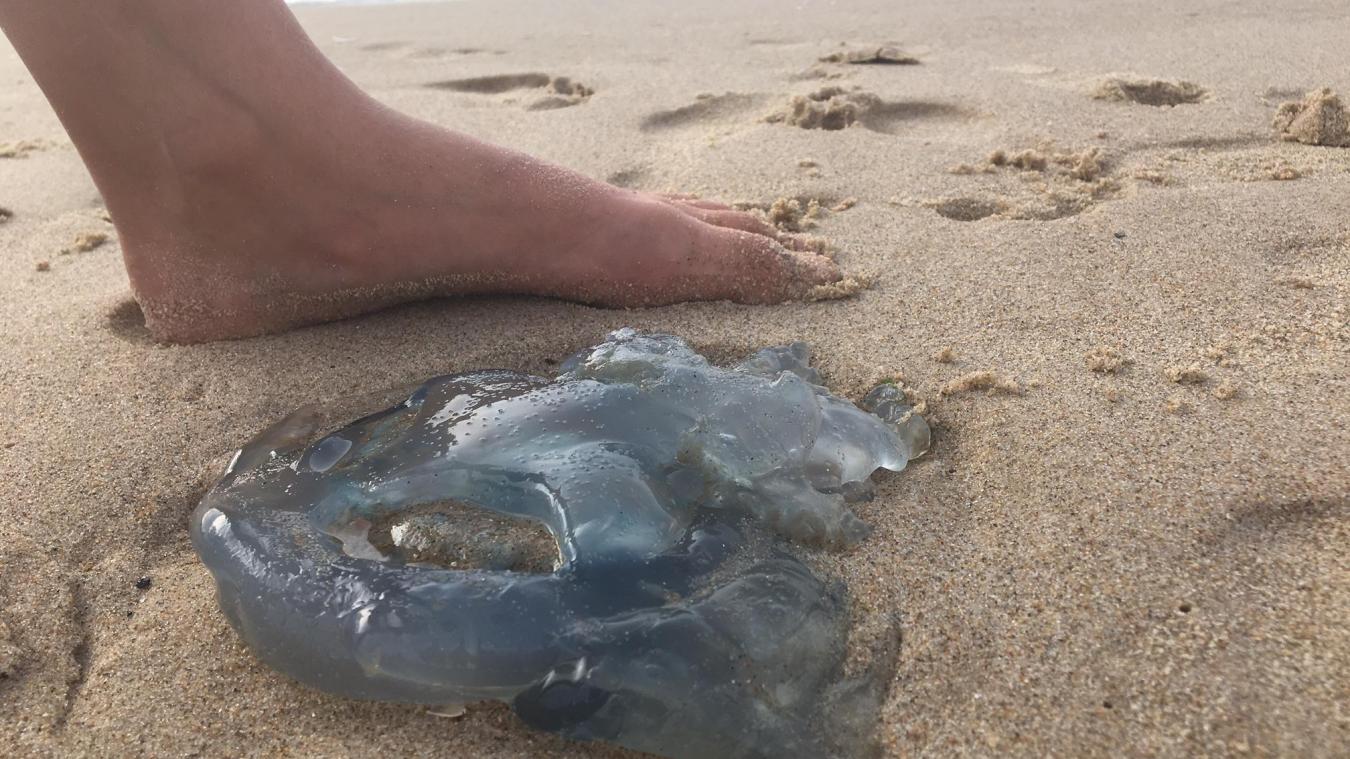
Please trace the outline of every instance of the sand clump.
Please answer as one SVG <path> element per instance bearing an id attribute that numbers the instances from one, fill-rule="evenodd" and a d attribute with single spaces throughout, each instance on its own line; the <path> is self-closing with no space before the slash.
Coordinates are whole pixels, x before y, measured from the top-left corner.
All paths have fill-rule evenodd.
<path id="1" fill-rule="evenodd" d="M 771 123 L 782 123 L 804 129 L 841 130 L 860 122 L 869 111 L 881 104 L 881 100 L 876 95 L 858 90 L 849 90 L 836 86 L 828 86 L 805 95 L 793 96 L 785 109 L 771 114 L 764 119 Z"/>
<path id="2" fill-rule="evenodd" d="M 1158 107 L 1168 107 L 1201 102 L 1208 98 L 1208 91 L 1199 85 L 1185 80 L 1168 80 L 1112 76 L 1101 81 L 1093 91 L 1093 97 L 1097 99 L 1121 102 L 1129 102 Z"/>
<path id="3" fill-rule="evenodd" d="M 791 197 L 782 196 L 767 204 L 751 202 L 739 202 L 731 204 L 738 210 L 752 210 L 760 212 L 768 222 L 781 231 L 793 233 L 807 232 L 818 227 L 820 222 L 832 214 L 847 211 L 857 203 L 857 198 L 850 197 L 835 201 L 831 199 L 802 196 Z M 820 246 L 819 253 L 828 250 L 828 246 Z M 814 250 L 818 247 L 806 241 Z"/>
<path id="4" fill-rule="evenodd" d="M 821 63 L 838 63 L 858 65 L 915 65 L 919 63 L 918 59 L 905 53 L 893 46 L 873 46 L 856 48 L 840 51 L 823 56 L 818 59 Z"/>
<path id="5" fill-rule="evenodd" d="M 534 111 L 554 110 L 578 105 L 588 100 L 595 93 L 594 89 L 564 76 L 557 76 L 551 78 L 544 87 L 549 94 L 534 101 L 527 106 L 527 110 Z"/>
<path id="6" fill-rule="evenodd" d="M 1099 346 L 1094 348 L 1086 354 L 1085 361 L 1087 368 L 1091 371 L 1106 374 L 1115 374 L 1131 362 L 1117 350 L 1107 346 Z"/>
<path id="7" fill-rule="evenodd" d="M 1273 127 L 1280 139 L 1310 145 L 1341 147 L 1350 146 L 1350 115 L 1336 93 L 1327 87 L 1308 93 L 1302 101 L 1282 103 L 1273 119 Z"/>
<path id="8" fill-rule="evenodd" d="M 1209 377 L 1208 373 L 1198 365 L 1192 364 L 1183 366 L 1172 366 L 1164 369 L 1164 374 L 1169 381 L 1178 384 L 1202 384 L 1208 381 Z"/>
<path id="9" fill-rule="evenodd" d="M 1024 391 L 1023 387 L 1016 379 L 988 370 L 981 370 L 968 373 L 944 384 L 939 391 L 941 396 L 947 396 L 975 391 L 986 390 L 991 394 L 1000 393 L 1012 395 L 1021 395 Z"/>
<path id="10" fill-rule="evenodd" d="M 824 214 L 824 209 L 817 199 L 810 199 L 803 203 L 801 199 L 780 197 L 771 204 L 767 211 L 767 219 L 776 227 L 787 232 L 799 232 L 814 229 Z"/>
<path id="11" fill-rule="evenodd" d="M 933 353 L 932 358 L 935 362 L 945 364 L 952 363 L 956 358 L 956 354 L 954 350 L 951 346 L 944 346 Z"/>
<path id="12" fill-rule="evenodd" d="M 1213 396 L 1220 400 L 1229 400 L 1235 398 L 1240 392 L 1238 386 L 1230 380 L 1224 379 L 1212 392 Z"/>
<path id="13" fill-rule="evenodd" d="M 96 249 L 108 242 L 110 238 L 108 234 L 99 232 L 86 232 L 77 236 L 71 245 L 61 250 L 61 254 L 65 255 L 75 253 L 79 253 L 88 252 Z"/>
<path id="14" fill-rule="evenodd" d="M 847 274 L 837 282 L 816 285 L 809 289 L 805 295 L 803 300 L 814 302 L 846 299 L 851 298 L 872 287 L 875 278 L 869 274 L 861 273 L 859 274 Z"/>
<path id="15" fill-rule="evenodd" d="M 1028 149 L 1009 155 L 1005 150 L 994 150 L 987 159 L 989 166 L 998 167 L 1010 166 L 1021 170 L 1040 171 L 1044 170 L 1048 164 L 1046 156 L 1036 150 Z"/>
<path id="16" fill-rule="evenodd" d="M 1008 167 L 1025 171 L 1044 172 L 1051 167 L 1060 167 L 1068 177 L 1083 182 L 1093 182 L 1101 176 L 1105 169 L 1105 161 L 1101 149 L 1095 147 L 1080 151 L 1062 152 L 1046 147 L 1034 149 L 1026 149 L 1011 153 L 1004 150 L 994 150 L 986 160 L 987 165 L 997 168 Z"/>

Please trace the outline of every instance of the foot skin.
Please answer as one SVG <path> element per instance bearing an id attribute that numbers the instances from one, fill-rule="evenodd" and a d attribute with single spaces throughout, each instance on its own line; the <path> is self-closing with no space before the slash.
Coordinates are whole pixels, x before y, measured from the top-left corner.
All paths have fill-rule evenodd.
<path id="1" fill-rule="evenodd" d="M 642 307 L 703 299 L 767 304 L 794 298 L 841 276 L 833 263 L 755 216 L 696 198 L 647 194 L 610 186 L 565 169 L 371 106 L 315 139 L 277 134 L 248 122 L 196 145 L 190 134 L 173 147 L 172 174 L 154 183 L 154 197 L 108 195 L 134 291 L 154 337 L 169 342 L 195 342 L 251 336 L 349 316 L 416 299 L 467 294 L 506 293 L 547 296 L 609 307 Z"/>

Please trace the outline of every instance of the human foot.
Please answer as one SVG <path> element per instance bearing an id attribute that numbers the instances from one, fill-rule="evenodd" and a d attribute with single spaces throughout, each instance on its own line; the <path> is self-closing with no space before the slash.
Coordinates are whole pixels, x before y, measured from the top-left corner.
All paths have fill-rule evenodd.
<path id="1" fill-rule="evenodd" d="M 831 261 L 800 250 L 753 217 L 713 204 L 636 193 L 397 114 L 362 92 L 321 54 L 283 3 L 270 0 L 194 3 L 154 0 L 132 3 L 0 2 L 0 24 L 46 93 L 104 197 L 117 227 L 131 283 L 152 334 L 163 340 L 185 342 L 247 336 L 356 314 L 404 301 L 433 296 L 478 293 L 540 294 L 608 306 L 640 306 L 700 299 L 769 302 L 791 298 L 839 276 Z M 79 55 L 70 55 L 71 33 L 81 39 Z"/>
<path id="2" fill-rule="evenodd" d="M 316 144 L 297 135 L 274 134 L 245 120 L 228 140 L 178 147 L 172 175 L 154 184 L 159 197 L 105 195 L 120 234 L 132 286 L 153 335 L 165 341 L 192 342 L 248 336 L 354 315 L 410 300 L 447 295 L 506 293 L 541 295 L 612 307 L 636 307 L 715 298 L 763 304 L 801 296 L 815 285 L 839 279 L 835 265 L 753 215 L 698 199 L 652 195 L 617 188 L 550 164 L 429 125 L 372 105 L 348 115 L 348 128 L 329 131 L 330 144 Z"/>

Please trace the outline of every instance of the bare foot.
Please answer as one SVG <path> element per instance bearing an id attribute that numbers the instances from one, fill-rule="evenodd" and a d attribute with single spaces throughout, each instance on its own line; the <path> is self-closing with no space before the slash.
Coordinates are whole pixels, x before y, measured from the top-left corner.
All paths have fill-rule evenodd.
<path id="1" fill-rule="evenodd" d="M 46 93 L 107 203 L 120 236 L 130 280 L 151 332 L 162 340 L 188 342 L 247 336 L 361 313 L 403 301 L 434 296 L 479 293 L 536 294 L 622 308 L 707 298 L 771 303 L 839 278 L 831 261 L 801 250 L 752 216 L 706 202 L 636 193 L 398 114 L 361 91 L 314 46 L 285 4 L 275 0 L 187 3 L 164 0 L 91 4 L 70 0 L 0 2 L 0 26 Z M 73 55 L 69 39 L 81 40 Z"/>
<path id="2" fill-rule="evenodd" d="M 837 267 L 753 215 L 697 199 L 651 195 L 613 187 L 560 167 L 423 123 L 370 103 L 350 111 L 344 125 L 329 125 L 322 140 L 268 132 L 244 117 L 224 141 L 218 132 L 199 145 L 187 134 L 173 148 L 172 174 L 155 183 L 157 197 L 106 197 L 122 239 L 132 286 L 153 335 L 169 342 L 191 342 L 241 337 L 354 315 L 408 300 L 459 294 L 510 293 L 541 295 L 612 307 L 649 306 L 689 300 L 728 299 L 752 304 L 796 298 L 813 286 L 839 279 Z"/>

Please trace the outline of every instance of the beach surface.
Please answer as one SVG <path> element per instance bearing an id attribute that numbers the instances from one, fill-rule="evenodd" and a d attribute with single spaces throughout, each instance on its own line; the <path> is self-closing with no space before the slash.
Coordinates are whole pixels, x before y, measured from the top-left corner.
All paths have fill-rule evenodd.
<path id="1" fill-rule="evenodd" d="M 632 756 L 614 747 L 574 744 L 526 729 L 503 705 L 470 705 L 466 711 L 348 701 L 303 688 L 256 662 L 217 610 L 213 584 L 188 543 L 187 517 L 235 449 L 262 428 L 301 404 L 416 382 L 436 374 L 492 367 L 550 374 L 556 361 L 620 325 L 678 334 L 718 360 L 789 340 L 808 340 L 832 389 L 856 398 L 878 381 L 898 378 L 927 406 L 935 447 L 855 509 L 875 532 L 856 550 L 815 560 L 849 585 L 859 640 L 898 622 L 903 644 L 877 732 L 887 756 L 1346 756 L 1350 751 L 1350 148 L 1282 140 L 1271 127 L 1279 106 L 1324 86 L 1350 96 L 1350 14 L 1326 2 L 832 2 L 469 2 L 295 8 L 314 40 L 354 80 L 392 107 L 638 190 L 679 190 L 762 208 L 781 226 L 825 237 L 856 281 L 849 297 L 763 308 L 716 303 L 619 312 L 525 297 L 437 300 L 275 336 L 187 347 L 155 345 L 141 323 L 100 197 L 54 114 L 12 49 L 0 41 L 0 541 L 0 739 L 10 756 Z"/>

